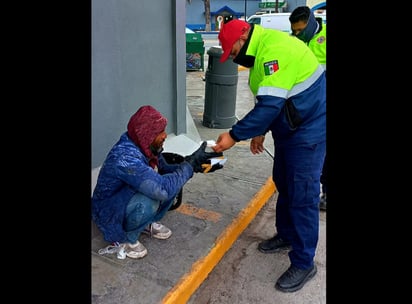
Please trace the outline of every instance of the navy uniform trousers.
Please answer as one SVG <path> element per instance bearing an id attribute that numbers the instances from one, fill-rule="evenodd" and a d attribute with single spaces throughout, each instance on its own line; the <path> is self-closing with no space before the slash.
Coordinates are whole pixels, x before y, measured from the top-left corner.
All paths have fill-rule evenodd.
<path id="1" fill-rule="evenodd" d="M 326 141 L 318 144 L 308 146 L 288 147 L 275 147 L 275 153 L 273 169 L 273 179 L 278 192 L 278 197 L 276 205 L 276 224 L 277 234 L 283 239 L 291 243 L 292 248 L 289 254 L 291 264 L 301 269 L 307 269 L 313 266 L 315 253 L 318 241 L 319 227 L 319 214 L 320 176 L 326 151 Z"/>

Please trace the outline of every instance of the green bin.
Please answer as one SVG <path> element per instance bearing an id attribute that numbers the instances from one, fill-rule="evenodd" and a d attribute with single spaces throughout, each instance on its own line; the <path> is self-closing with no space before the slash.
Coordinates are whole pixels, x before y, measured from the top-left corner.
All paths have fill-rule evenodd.
<path id="1" fill-rule="evenodd" d="M 204 55 L 205 51 L 204 42 L 202 38 L 201 34 L 195 33 L 186 33 L 186 70 L 200 70 L 204 71 Z"/>

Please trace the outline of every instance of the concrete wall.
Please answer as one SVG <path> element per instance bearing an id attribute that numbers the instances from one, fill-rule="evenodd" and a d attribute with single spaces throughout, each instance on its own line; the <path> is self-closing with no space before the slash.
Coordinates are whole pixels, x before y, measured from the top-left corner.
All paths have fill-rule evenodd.
<path id="1" fill-rule="evenodd" d="M 91 81 L 92 91 L 91 111 L 92 115 L 91 161 L 92 169 L 100 166 L 109 150 L 125 130 L 129 117 L 142 105 L 149 104 L 155 106 L 161 113 L 167 117 L 169 122 L 166 130 L 168 134 L 177 134 L 185 133 L 187 128 L 186 91 L 185 25 L 186 21 L 185 0 L 92 0 L 92 14 L 91 19 L 92 41 L 91 63 L 92 77 Z"/>

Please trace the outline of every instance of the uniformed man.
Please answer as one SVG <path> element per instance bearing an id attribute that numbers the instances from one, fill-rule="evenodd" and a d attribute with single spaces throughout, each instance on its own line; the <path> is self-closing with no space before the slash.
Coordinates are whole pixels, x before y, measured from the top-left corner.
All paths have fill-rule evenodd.
<path id="1" fill-rule="evenodd" d="M 274 287 L 285 292 L 291 292 L 301 289 L 307 281 L 315 275 L 317 270 L 314 258 L 318 241 L 319 225 L 319 198 L 320 192 L 319 181 L 326 148 L 326 82 L 324 70 L 311 50 L 300 40 L 284 32 L 263 27 L 240 20 L 233 20 L 223 25 L 218 36 L 223 52 L 219 61 L 223 62 L 230 58 L 236 63 L 250 69 L 249 76 L 249 86 L 256 99 L 255 107 L 228 131 L 220 134 L 213 149 L 218 153 L 230 148 L 238 141 L 251 139 L 250 148 L 253 154 L 264 152 L 263 145 L 265 135 L 270 132 L 274 141 L 275 151 L 273 170 L 273 178 L 279 195 L 276 204 L 276 234 L 271 238 L 260 243 L 257 248 L 264 253 L 271 253 L 284 249 L 289 249 L 290 266 L 278 279 Z"/>

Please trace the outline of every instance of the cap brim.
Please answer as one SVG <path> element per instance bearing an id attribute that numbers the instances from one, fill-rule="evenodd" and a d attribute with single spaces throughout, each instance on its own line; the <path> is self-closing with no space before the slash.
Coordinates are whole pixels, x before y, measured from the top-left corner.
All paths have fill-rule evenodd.
<path id="1" fill-rule="evenodd" d="M 223 52 L 219 61 L 222 63 L 226 61 L 229 57 L 230 56 L 230 52 Z"/>

